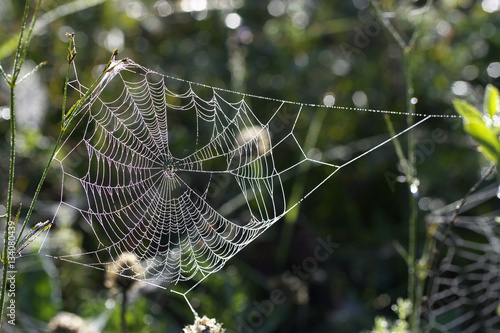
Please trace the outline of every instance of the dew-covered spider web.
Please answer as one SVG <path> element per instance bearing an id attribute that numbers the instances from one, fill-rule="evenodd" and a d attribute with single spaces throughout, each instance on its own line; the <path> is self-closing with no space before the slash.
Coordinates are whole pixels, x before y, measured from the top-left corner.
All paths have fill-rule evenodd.
<path id="1" fill-rule="evenodd" d="M 414 126 L 407 126 L 406 113 L 298 103 L 244 94 L 188 81 L 161 74 L 126 59 L 114 62 L 79 113 L 75 115 L 56 157 L 60 165 L 62 177 L 61 201 L 58 210 L 69 209 L 80 217 L 82 226 L 92 237 L 95 247 L 92 251 L 75 255 L 57 255 L 58 258 L 100 269 L 116 264 L 122 253 L 133 253 L 143 272 L 135 277 L 160 286 L 191 280 L 199 281 L 222 268 L 225 263 L 342 169 L 352 165 L 357 159 L 372 156 L 384 147 L 394 155 L 389 143 L 397 137 L 433 118 L 444 116 L 416 114 Z M 308 178 L 301 196 L 295 200 L 291 196 L 293 181 L 307 170 L 314 170 L 313 176 Z M 385 127 L 382 113 L 395 117 L 397 135 L 375 132 Z M 311 124 L 330 123 L 328 132 L 318 134 Z M 124 274 L 131 267 L 118 267 L 118 272 Z M 374 132 L 359 132 L 358 125 Z M 84 93 L 84 88 L 74 83 L 74 88 Z M 378 121 L 383 126 L 365 126 Z"/>
<path id="2" fill-rule="evenodd" d="M 453 227 L 447 237 L 444 236 L 456 204 L 451 205 L 443 208 L 428 217 L 429 222 L 440 225 L 434 235 L 437 240 L 444 241 L 445 245 L 440 264 L 431 284 L 431 288 L 428 300 L 424 304 L 424 317 L 427 323 L 426 331 L 433 332 L 500 332 L 500 226 L 498 218 L 499 211 L 493 211 L 481 216 L 468 216 L 466 211 L 492 198 L 496 198 L 498 189 L 496 185 L 485 188 L 469 198 L 463 209 L 464 213 L 457 218 Z"/>

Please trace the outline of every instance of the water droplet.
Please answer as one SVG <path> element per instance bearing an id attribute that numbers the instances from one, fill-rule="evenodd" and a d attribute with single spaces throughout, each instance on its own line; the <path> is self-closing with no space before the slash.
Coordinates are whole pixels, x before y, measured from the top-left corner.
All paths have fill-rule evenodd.
<path id="1" fill-rule="evenodd" d="M 416 181 L 415 179 L 411 185 L 410 184 L 410 189 L 411 193 L 415 195 L 418 194 L 418 188 L 419 184 L 420 184 L 418 179 L 416 179 Z"/>

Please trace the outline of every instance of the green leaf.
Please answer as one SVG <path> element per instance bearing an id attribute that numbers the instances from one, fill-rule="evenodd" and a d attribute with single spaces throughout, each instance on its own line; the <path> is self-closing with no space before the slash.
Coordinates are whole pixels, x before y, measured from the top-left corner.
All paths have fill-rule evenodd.
<path id="1" fill-rule="evenodd" d="M 493 128 L 489 128 L 484 122 L 482 113 L 474 107 L 465 101 L 461 100 L 454 100 L 453 103 L 457 111 L 463 118 L 464 128 L 467 133 L 472 136 L 474 140 L 478 142 L 482 153 L 487 159 L 496 164 L 498 164 L 500 157 L 500 143 L 495 133 Z"/>
<path id="2" fill-rule="evenodd" d="M 492 129 L 488 128 L 484 122 L 475 121 L 464 125 L 464 129 L 478 142 L 482 152 L 485 157 L 492 162 L 498 164 L 500 157 L 500 144 L 496 135 L 492 131 Z"/>
<path id="3" fill-rule="evenodd" d="M 490 84 L 488 84 L 486 88 L 484 99 L 484 110 L 485 114 L 489 114 L 491 118 L 492 117 L 498 113 L 499 100 L 499 93 L 498 89 L 494 86 Z"/>
<path id="4" fill-rule="evenodd" d="M 456 99 L 452 102 L 457 112 L 462 116 L 464 124 L 465 124 L 469 122 L 480 120 L 478 121 L 483 121 L 482 119 L 483 115 L 479 110 L 464 100 Z"/>

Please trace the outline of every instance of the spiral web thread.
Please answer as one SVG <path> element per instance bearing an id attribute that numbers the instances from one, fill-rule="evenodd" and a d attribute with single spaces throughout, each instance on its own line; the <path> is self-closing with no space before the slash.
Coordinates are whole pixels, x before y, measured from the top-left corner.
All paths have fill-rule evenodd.
<path id="1" fill-rule="evenodd" d="M 165 288 L 165 284 L 193 280 L 199 282 L 209 275 L 221 269 L 226 262 L 323 184 L 338 171 L 429 119 L 446 116 L 417 114 L 414 126 L 404 128 L 393 137 L 387 136 L 368 147 L 364 144 L 333 154 L 312 149 L 308 145 L 306 131 L 316 111 L 326 110 L 328 114 L 366 114 L 381 117 L 375 113 L 394 114 L 404 120 L 406 113 L 335 106 L 328 109 L 323 105 L 304 104 L 244 94 L 175 78 L 152 71 L 128 59 L 114 62 L 72 124 L 56 157 L 62 172 L 61 200 L 58 211 L 63 207 L 79 213 L 95 241 L 96 250 L 78 255 L 62 255 L 57 258 L 100 269 L 112 266 L 114 272 Z M 315 183 L 307 187 L 300 199 L 290 203 L 290 182 L 304 170 L 318 169 Z M 133 265 L 140 265 L 140 270 L 118 261 L 122 253 L 133 253 L 137 258 Z M 73 88 L 83 93 L 83 89 L 77 81 Z"/>

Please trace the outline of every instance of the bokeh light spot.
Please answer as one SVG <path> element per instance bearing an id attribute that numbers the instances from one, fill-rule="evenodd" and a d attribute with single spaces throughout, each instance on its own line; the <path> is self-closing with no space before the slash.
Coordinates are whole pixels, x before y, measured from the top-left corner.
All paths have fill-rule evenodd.
<path id="1" fill-rule="evenodd" d="M 225 21 L 226 26 L 231 29 L 235 29 L 239 27 L 241 24 L 242 19 L 241 18 L 237 13 L 231 13 L 226 16 Z"/>
<path id="2" fill-rule="evenodd" d="M 333 94 L 329 92 L 327 93 L 326 93 L 323 99 L 323 104 L 324 102 L 325 106 L 330 107 L 334 105 L 335 103 L 335 98 Z"/>
<path id="3" fill-rule="evenodd" d="M 483 0 L 481 5 L 482 5 L 483 10 L 488 13 L 492 13 L 499 10 L 500 8 L 500 1 L 498 0 Z"/>
<path id="4" fill-rule="evenodd" d="M 356 107 L 362 108 L 367 106 L 368 105 L 368 101 L 367 96 L 363 91 L 357 91 L 353 94 L 352 98 L 353 102 Z"/>
<path id="5" fill-rule="evenodd" d="M 452 84 L 451 88 L 453 93 L 454 94 L 458 96 L 464 96 L 468 94 L 470 86 L 467 82 L 463 81 L 456 81 Z"/>
<path id="6" fill-rule="evenodd" d="M 272 0 L 267 7 L 269 14 L 276 17 L 281 16 L 286 12 L 286 7 L 283 1 L 279 0 Z"/>
<path id="7" fill-rule="evenodd" d="M 161 0 L 156 3 L 156 5 L 159 16 L 164 17 L 165 17 L 173 13 L 173 8 L 171 4 L 167 1 L 163 0 Z"/>
<path id="8" fill-rule="evenodd" d="M 496 62 L 492 63 L 488 66 L 487 71 L 488 75 L 493 78 L 498 78 L 500 75 L 500 64 L 499 62 Z"/>

